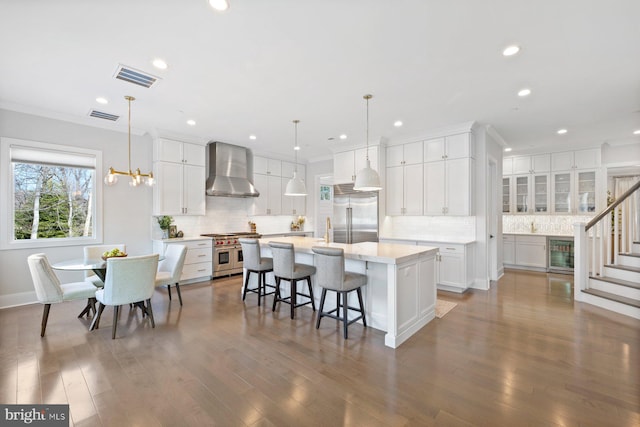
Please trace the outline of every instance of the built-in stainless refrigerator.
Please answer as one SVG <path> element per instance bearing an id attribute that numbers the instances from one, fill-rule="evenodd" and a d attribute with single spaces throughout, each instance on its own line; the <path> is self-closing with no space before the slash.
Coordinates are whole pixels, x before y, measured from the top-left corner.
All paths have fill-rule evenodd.
<path id="1" fill-rule="evenodd" d="M 378 193 L 374 191 L 366 192 L 353 190 L 353 184 L 340 184 L 334 186 L 333 223 L 333 242 L 342 243 L 378 242 Z"/>

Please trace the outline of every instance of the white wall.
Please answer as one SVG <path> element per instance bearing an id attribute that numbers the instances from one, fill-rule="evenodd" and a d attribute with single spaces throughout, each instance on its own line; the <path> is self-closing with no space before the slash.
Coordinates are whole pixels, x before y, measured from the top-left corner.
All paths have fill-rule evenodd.
<path id="1" fill-rule="evenodd" d="M 121 171 L 127 168 L 127 134 L 120 131 L 105 130 L 37 116 L 0 109 L 0 136 L 35 141 L 90 148 L 103 151 L 103 170 L 111 166 Z M 152 191 L 149 187 L 130 188 L 126 182 L 120 182 L 117 186 L 104 188 L 103 216 L 104 220 L 104 243 L 125 243 L 129 253 L 136 254 L 151 252 L 151 213 Z M 27 265 L 26 258 L 30 253 L 45 252 L 52 262 L 73 258 L 82 258 L 82 246 L 65 247 L 22 250 L 0 250 L 0 307 L 35 301 L 35 295 Z M 132 135 L 132 167 L 146 171 L 152 169 L 152 140 L 148 135 L 142 136 Z M 80 280 L 84 277 L 82 273 L 63 273 L 58 276 L 64 281 Z M 10 209 L 7 205 L 0 209 Z"/>

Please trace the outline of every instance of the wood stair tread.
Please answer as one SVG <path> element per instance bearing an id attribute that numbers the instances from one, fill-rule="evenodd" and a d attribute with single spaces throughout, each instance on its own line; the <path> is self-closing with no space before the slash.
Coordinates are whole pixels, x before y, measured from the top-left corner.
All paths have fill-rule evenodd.
<path id="1" fill-rule="evenodd" d="M 606 264 L 608 265 L 604 265 L 604 267 L 613 268 L 623 270 L 640 273 L 640 267 L 635 267 L 627 266 L 616 264 Z"/>
<path id="2" fill-rule="evenodd" d="M 640 253 L 626 253 L 620 252 L 619 255 L 622 256 L 627 256 L 631 257 L 640 258 Z"/>
<path id="3" fill-rule="evenodd" d="M 605 276 L 597 276 L 589 275 L 590 279 L 598 280 L 615 284 L 622 286 L 630 287 L 631 288 L 640 289 L 640 283 L 611 277 Z"/>
<path id="4" fill-rule="evenodd" d="M 602 298 L 624 304 L 638 308 L 640 308 L 640 301 L 632 298 L 625 297 L 607 292 L 595 289 L 587 289 L 582 292 L 589 294 Z"/>

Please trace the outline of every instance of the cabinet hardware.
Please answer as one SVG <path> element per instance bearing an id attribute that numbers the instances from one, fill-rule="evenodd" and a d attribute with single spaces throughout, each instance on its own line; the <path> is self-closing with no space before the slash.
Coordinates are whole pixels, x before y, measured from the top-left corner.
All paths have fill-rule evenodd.
<path id="1" fill-rule="evenodd" d="M 205 257 L 208 255 L 200 254 L 202 255 L 198 255 L 198 257 Z"/>

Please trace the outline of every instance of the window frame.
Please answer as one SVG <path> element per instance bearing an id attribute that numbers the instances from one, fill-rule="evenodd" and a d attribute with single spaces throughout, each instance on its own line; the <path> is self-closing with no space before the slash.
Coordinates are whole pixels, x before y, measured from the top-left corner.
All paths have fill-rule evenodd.
<path id="1" fill-rule="evenodd" d="M 0 137 L 0 176 L 2 183 L 0 190 L 0 207 L 5 207 L 0 209 L 0 250 L 24 249 L 75 246 L 101 243 L 103 239 L 103 226 L 102 159 L 102 151 L 78 147 L 4 137 Z M 75 155 L 90 156 L 95 158 L 93 194 L 93 232 L 91 237 L 72 237 L 49 239 L 34 239 L 16 240 L 14 233 L 14 222 L 15 218 L 14 205 L 14 179 L 11 158 L 11 146 L 20 146 L 28 149 L 59 152 L 68 155 Z"/>

